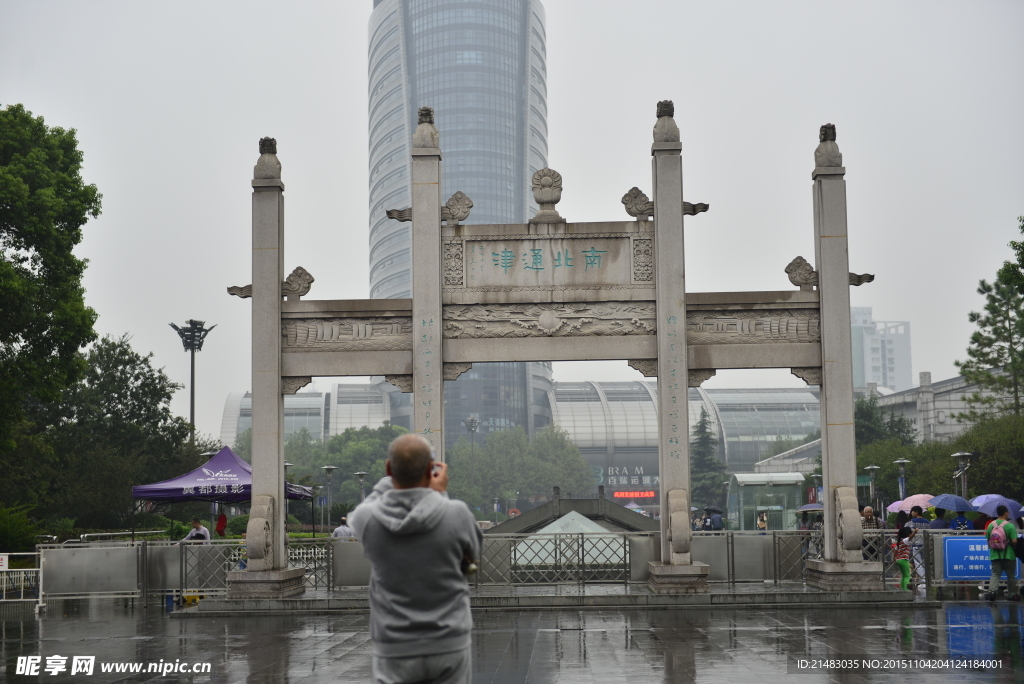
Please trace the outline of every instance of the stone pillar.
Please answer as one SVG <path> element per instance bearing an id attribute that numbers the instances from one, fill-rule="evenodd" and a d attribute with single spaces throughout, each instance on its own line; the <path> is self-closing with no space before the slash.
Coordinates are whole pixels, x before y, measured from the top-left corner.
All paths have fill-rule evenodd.
<path id="1" fill-rule="evenodd" d="M 288 570 L 284 522 L 285 513 L 283 451 L 283 399 L 281 383 L 281 290 L 284 277 L 283 259 L 284 185 L 281 179 L 281 165 L 276 155 L 276 140 L 264 137 L 260 142 L 261 155 L 254 169 L 252 208 L 252 505 L 247 531 L 248 562 L 246 571 L 228 572 L 229 598 L 292 596 L 303 592 L 303 570 Z"/>
<path id="2" fill-rule="evenodd" d="M 850 281 L 848 251 L 846 193 L 842 156 L 835 141 L 835 126 L 828 124 L 821 127 L 812 180 L 816 264 L 818 272 L 822 361 L 821 408 L 824 527 L 824 560 L 808 562 L 808 583 L 821 588 L 866 589 L 881 589 L 881 563 L 863 563 L 861 547 L 862 533 L 856 495 L 856 468 L 851 326 L 849 294 Z"/>
<path id="3" fill-rule="evenodd" d="M 657 592 L 686 592 L 707 591 L 708 565 L 691 562 L 690 493 L 688 403 L 688 368 L 686 336 L 684 235 L 683 226 L 684 210 L 681 153 L 679 130 L 673 119 L 674 109 L 671 100 L 658 103 L 652 150 L 653 197 L 655 238 L 655 264 L 658 366 L 659 454 L 661 530 L 661 562 L 650 562 L 650 587 Z"/>
<path id="4" fill-rule="evenodd" d="M 441 155 L 438 132 L 433 123 L 433 109 L 421 106 L 418 113 L 419 123 L 413 137 L 412 162 L 412 224 L 413 368 L 413 431 L 422 434 L 434 447 L 436 459 L 443 461 L 445 457 L 443 432 L 444 422 L 441 285 Z"/>

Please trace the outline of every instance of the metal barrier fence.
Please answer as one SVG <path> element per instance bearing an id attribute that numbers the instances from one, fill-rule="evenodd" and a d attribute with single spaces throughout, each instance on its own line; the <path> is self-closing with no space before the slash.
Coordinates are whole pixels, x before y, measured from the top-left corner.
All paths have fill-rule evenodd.
<path id="1" fill-rule="evenodd" d="M 630 581 L 630 552 L 629 535 L 611 533 L 605 534 L 523 534 L 485 535 L 475 582 L 481 584 L 553 584 L 599 582 L 606 583 Z"/>
<path id="2" fill-rule="evenodd" d="M 13 558 L 31 558 L 33 567 L 29 568 L 6 568 L 0 569 L 0 603 L 35 603 L 35 611 L 39 612 L 45 605 L 43 600 L 42 577 L 39 553 L 5 553 L 8 562 Z"/>

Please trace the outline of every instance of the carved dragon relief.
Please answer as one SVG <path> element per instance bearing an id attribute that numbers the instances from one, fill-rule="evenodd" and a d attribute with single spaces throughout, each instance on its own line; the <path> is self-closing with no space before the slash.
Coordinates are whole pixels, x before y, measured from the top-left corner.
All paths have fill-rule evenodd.
<path id="1" fill-rule="evenodd" d="M 307 270 L 300 266 L 294 269 L 282 283 L 281 292 L 282 296 L 286 296 L 291 300 L 296 300 L 308 294 L 315 279 Z M 242 298 L 252 298 L 252 284 L 244 286 L 232 286 L 227 288 L 228 294 Z"/>
<path id="2" fill-rule="evenodd" d="M 488 305 L 451 305 L 443 307 L 444 325 L 443 335 L 445 339 L 562 336 L 655 335 L 655 302 L 603 302 L 598 303 L 563 303 Z"/>
<path id="3" fill-rule="evenodd" d="M 335 352 L 340 351 L 391 351 L 412 349 L 412 323 L 410 317 L 375 317 L 363 318 L 286 319 L 282 321 L 283 351 Z"/>
<path id="4" fill-rule="evenodd" d="M 809 290 L 818 285 L 818 274 L 814 267 L 800 255 L 790 262 L 785 269 L 791 283 L 798 286 L 803 290 Z M 849 285 L 854 286 L 859 286 L 865 283 L 873 282 L 875 276 L 871 274 L 861 274 L 849 273 Z"/>

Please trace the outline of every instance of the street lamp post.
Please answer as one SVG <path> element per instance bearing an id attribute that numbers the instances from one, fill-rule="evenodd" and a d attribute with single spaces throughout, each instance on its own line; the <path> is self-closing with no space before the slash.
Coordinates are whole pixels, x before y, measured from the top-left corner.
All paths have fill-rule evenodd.
<path id="1" fill-rule="evenodd" d="M 201 351 L 205 338 L 217 325 L 205 328 L 205 321 L 189 319 L 183 329 L 173 323 L 169 324 L 181 338 L 185 352 L 191 352 L 190 402 L 191 443 L 194 444 L 195 430 L 195 351 Z"/>
<path id="2" fill-rule="evenodd" d="M 900 473 L 898 482 L 900 499 L 902 502 L 906 497 L 905 467 L 910 461 L 907 459 L 899 459 L 892 462 L 899 466 Z"/>
<path id="3" fill-rule="evenodd" d="M 332 502 L 332 479 L 333 471 L 337 469 L 337 467 L 332 465 L 326 465 L 321 467 L 327 474 L 328 483 L 327 484 L 327 527 L 329 528 L 331 523 L 330 519 Z"/>
<path id="4" fill-rule="evenodd" d="M 367 473 L 363 471 L 358 471 L 353 474 L 359 478 L 360 498 L 361 502 L 365 501 L 364 486 L 364 479 Z"/>
<path id="5" fill-rule="evenodd" d="M 475 434 L 479 425 L 479 421 L 474 415 L 462 420 L 462 421 L 471 437 L 471 458 L 473 457 L 475 444 Z"/>
<path id="6" fill-rule="evenodd" d="M 875 487 L 876 471 L 881 467 L 876 465 L 870 465 L 863 468 L 869 471 L 870 479 L 869 499 L 873 508 L 878 508 L 875 493 Z"/>
<path id="7" fill-rule="evenodd" d="M 968 499 L 967 479 L 966 472 L 970 465 L 970 458 L 974 455 L 969 452 L 959 452 L 951 455 L 958 460 L 958 468 L 954 473 L 954 478 L 960 477 L 960 487 L 961 491 L 960 496 L 965 499 Z"/>
<path id="8" fill-rule="evenodd" d="M 495 524 L 497 525 L 498 523 L 498 511 L 499 497 L 495 496 L 494 499 Z"/>

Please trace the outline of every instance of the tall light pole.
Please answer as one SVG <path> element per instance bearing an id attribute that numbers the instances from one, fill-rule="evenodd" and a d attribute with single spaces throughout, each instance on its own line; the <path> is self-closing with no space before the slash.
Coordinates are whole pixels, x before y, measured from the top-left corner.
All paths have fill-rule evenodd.
<path id="1" fill-rule="evenodd" d="M 869 499 L 873 508 L 877 508 L 877 503 L 875 493 L 875 485 L 876 471 L 881 467 L 876 465 L 870 465 L 863 468 L 869 471 L 870 477 L 870 484 Z"/>
<path id="2" fill-rule="evenodd" d="M 364 486 L 364 479 L 367 473 L 363 471 L 352 473 L 359 478 L 360 498 L 361 502 L 365 501 Z"/>
<path id="3" fill-rule="evenodd" d="M 954 478 L 960 477 L 961 498 L 967 499 L 968 495 L 966 471 L 970 466 L 970 458 L 974 455 L 969 452 L 959 452 L 951 455 L 952 457 L 957 458 L 959 467 L 954 474 Z"/>
<path id="4" fill-rule="evenodd" d="M 475 434 L 479 425 L 479 421 L 474 415 L 462 420 L 462 421 L 471 437 L 471 459 L 474 455 L 475 439 Z"/>
<path id="5" fill-rule="evenodd" d="M 326 472 L 328 481 L 327 486 L 327 527 L 330 528 L 331 523 L 330 519 L 332 502 L 332 479 L 333 471 L 337 469 L 337 467 L 332 465 L 325 465 L 320 468 Z"/>
<path id="6" fill-rule="evenodd" d="M 194 444 L 195 430 L 195 352 L 201 350 L 206 336 L 216 325 L 206 329 L 204 321 L 189 319 L 183 329 L 173 323 L 169 324 L 178 334 L 182 341 L 184 350 L 191 353 L 190 400 L 191 443 Z"/>
<path id="7" fill-rule="evenodd" d="M 495 496 L 494 499 L 495 524 L 497 525 L 498 523 L 498 511 L 499 497 Z"/>
<path id="8" fill-rule="evenodd" d="M 906 492 L 905 469 L 906 464 L 911 462 L 907 459 L 899 459 L 892 462 L 899 466 L 900 473 L 898 482 L 900 499 L 902 502 L 906 497 Z"/>

